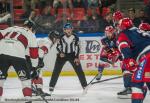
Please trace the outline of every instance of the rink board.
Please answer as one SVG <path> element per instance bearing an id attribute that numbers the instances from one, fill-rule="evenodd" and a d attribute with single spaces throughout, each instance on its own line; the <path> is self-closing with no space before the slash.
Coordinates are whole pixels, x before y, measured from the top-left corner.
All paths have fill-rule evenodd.
<path id="1" fill-rule="evenodd" d="M 103 33 L 90 33 L 88 34 L 79 34 L 80 42 L 80 49 L 81 47 L 80 56 L 81 64 L 84 71 L 86 75 L 95 75 L 97 74 L 97 70 L 99 62 L 102 63 L 99 59 L 100 56 L 99 56 L 102 46 L 100 41 L 103 36 Z M 44 77 L 45 76 L 50 76 L 52 73 L 54 66 L 56 58 L 57 50 L 56 51 L 56 46 L 57 45 L 53 46 L 51 50 L 49 50 L 49 52 L 44 59 L 44 60 L 45 65 L 43 69 L 42 67 Z M 111 65 L 107 64 L 106 65 L 105 72 L 104 70 L 104 75 L 112 75 L 121 74 L 120 65 L 119 61 L 118 63 L 114 64 L 116 65 L 112 67 Z M 71 65 L 67 62 L 64 66 L 62 70 L 62 71 L 61 75 L 64 76 L 76 75 L 76 74 L 73 69 Z M 9 74 L 10 77 L 14 77 L 17 75 L 13 72 L 15 71 L 11 68 Z M 43 38 L 47 36 L 46 34 L 36 34 L 37 38 L 39 39 Z"/>

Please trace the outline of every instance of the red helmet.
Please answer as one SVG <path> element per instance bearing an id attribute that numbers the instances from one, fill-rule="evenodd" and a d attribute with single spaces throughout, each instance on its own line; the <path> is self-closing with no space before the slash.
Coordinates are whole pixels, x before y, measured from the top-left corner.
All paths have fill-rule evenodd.
<path id="1" fill-rule="evenodd" d="M 150 31 L 150 24 L 146 23 L 142 23 L 139 25 L 139 29 L 146 31 Z"/>
<path id="2" fill-rule="evenodd" d="M 119 23 L 119 28 L 122 30 L 128 29 L 132 27 L 133 27 L 133 23 L 131 19 L 129 18 L 124 18 L 120 20 Z"/>
<path id="3" fill-rule="evenodd" d="M 105 33 L 112 33 L 116 30 L 112 27 L 114 26 L 106 26 L 105 29 Z"/>
<path id="4" fill-rule="evenodd" d="M 123 13 L 119 11 L 115 11 L 117 12 L 113 13 L 113 19 L 114 21 L 118 21 L 122 19 L 123 17 Z"/>

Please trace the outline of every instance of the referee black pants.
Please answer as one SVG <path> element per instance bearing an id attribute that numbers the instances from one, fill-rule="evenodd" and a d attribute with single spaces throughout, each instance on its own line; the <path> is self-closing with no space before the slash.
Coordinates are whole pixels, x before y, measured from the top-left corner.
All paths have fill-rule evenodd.
<path id="1" fill-rule="evenodd" d="M 65 57 L 61 58 L 58 54 L 57 56 L 54 68 L 51 79 L 49 86 L 50 87 L 55 87 L 57 81 L 61 71 L 64 65 L 67 61 L 69 61 L 73 67 L 78 77 L 83 88 L 87 86 L 87 82 L 83 71 L 81 65 L 82 64 L 78 64 L 78 66 L 75 62 L 74 64 L 75 57 L 74 53 L 70 53 L 72 54 L 65 54 Z"/>

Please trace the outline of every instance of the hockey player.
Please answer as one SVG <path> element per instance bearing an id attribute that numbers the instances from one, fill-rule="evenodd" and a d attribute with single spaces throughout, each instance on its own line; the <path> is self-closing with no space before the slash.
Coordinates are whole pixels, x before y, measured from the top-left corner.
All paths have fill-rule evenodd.
<path id="1" fill-rule="evenodd" d="M 150 31 L 150 24 L 146 23 L 142 23 L 139 25 L 139 29 L 144 31 L 147 32 L 145 31 Z"/>
<path id="2" fill-rule="evenodd" d="M 145 97 L 146 89 L 147 88 L 143 88 L 144 84 L 144 82 L 150 82 L 150 70 L 149 66 L 150 60 L 150 40 L 149 42 L 150 37 L 149 37 L 141 32 L 140 31 L 140 30 L 134 27 L 133 26 L 132 20 L 128 18 L 124 18 L 119 21 L 119 26 L 120 30 L 123 30 L 119 33 L 117 43 L 118 43 L 118 47 L 123 56 L 123 63 L 126 69 L 131 72 L 133 73 L 132 76 L 132 103 L 143 103 L 144 97 Z"/>
<path id="3" fill-rule="evenodd" d="M 50 84 L 49 85 L 50 89 L 49 89 L 51 93 L 53 91 L 59 76 L 62 69 L 65 63 L 68 61 L 70 62 L 78 76 L 78 77 L 83 88 L 84 90 L 87 85 L 87 82 L 83 71 L 80 63 L 79 56 L 79 50 L 80 52 L 79 43 L 79 39 L 76 34 L 73 33 L 73 28 L 71 24 L 70 23 L 66 23 L 63 28 L 64 33 L 60 38 L 60 40 L 58 44 L 57 45 L 57 50 L 58 52 L 54 68 L 51 78 Z"/>
<path id="4" fill-rule="evenodd" d="M 126 99 L 124 98 L 130 98 L 131 92 L 132 91 L 131 88 L 131 77 L 132 73 L 130 71 L 126 70 L 123 64 L 124 63 L 121 63 L 121 67 L 123 75 L 123 81 L 125 89 L 124 89 L 121 91 L 117 93 L 118 97 L 122 99 L 122 98 Z M 114 14 L 113 12 L 113 22 L 116 30 L 116 34 L 118 34 L 120 31 L 119 25 L 118 25 L 120 20 L 124 18 L 124 16 L 122 12 L 118 11 L 117 10 Z"/>
<path id="5" fill-rule="evenodd" d="M 4 34 L 2 29 L 1 31 L 0 29 L 0 40 L 3 39 Z"/>
<path id="6" fill-rule="evenodd" d="M 117 29 L 118 24 L 119 20 L 122 20 L 120 19 L 124 18 L 124 16 L 122 12 L 121 11 L 117 11 L 113 13 L 113 23 L 114 25 L 113 26 Z"/>
<path id="7" fill-rule="evenodd" d="M 8 73 L 7 73 L 10 66 L 13 66 L 18 76 L 22 83 L 22 91 L 25 98 L 30 98 L 32 94 L 31 85 L 31 79 L 30 70 L 31 68 L 29 68 L 25 58 L 25 53 L 28 47 L 32 63 L 32 72 L 34 74 L 36 67 L 38 63 L 38 48 L 35 36 L 33 30 L 34 32 L 34 23 L 30 21 L 26 21 L 23 27 L 13 26 L 15 27 L 10 27 L 4 30 L 4 34 L 3 38 L 0 42 L 0 80 L 0 98 L 3 94 L 3 85 L 5 80 L 7 79 Z M 31 103 L 31 101 L 27 102 L 25 103 Z"/>
<path id="8" fill-rule="evenodd" d="M 150 38 L 150 24 L 146 23 L 142 23 L 139 25 L 139 29 L 141 30 L 142 33 L 143 31 L 143 35 L 144 33 L 149 35 Z M 150 90 L 150 83 L 148 82 L 145 84 L 147 85 L 149 90 Z"/>
<path id="9" fill-rule="evenodd" d="M 39 41 L 38 39 L 39 54 L 39 61 L 38 65 L 39 71 L 40 73 L 41 71 L 40 69 L 44 67 L 44 63 L 43 60 L 46 55 L 47 53 L 48 55 L 48 53 L 52 47 L 53 46 L 56 44 L 60 36 L 59 32 L 55 31 L 51 31 L 48 35 L 48 37 L 40 39 Z M 37 93 L 38 91 L 37 95 L 50 96 L 49 94 L 43 92 L 42 88 L 43 86 L 43 81 L 41 76 L 43 75 L 41 73 L 41 75 L 37 77 L 33 79 L 32 78 L 32 83 L 35 84 L 36 88 L 37 86 Z"/>
<path id="10" fill-rule="evenodd" d="M 120 54 L 117 48 L 116 43 L 115 29 L 111 26 L 106 26 L 105 31 L 105 36 L 106 37 L 102 38 L 101 42 L 103 46 L 101 52 L 100 56 L 100 60 L 106 63 L 108 63 L 112 65 L 114 65 L 114 64 L 118 59 Z M 104 63 L 100 62 L 99 64 L 98 71 L 99 73 L 97 77 L 96 76 L 96 80 L 100 80 L 102 76 L 102 73 L 105 67 Z"/>

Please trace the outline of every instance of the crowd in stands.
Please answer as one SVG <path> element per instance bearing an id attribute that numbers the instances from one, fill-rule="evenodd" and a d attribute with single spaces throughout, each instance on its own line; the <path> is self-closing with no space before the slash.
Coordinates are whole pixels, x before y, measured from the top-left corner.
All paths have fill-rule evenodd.
<path id="1" fill-rule="evenodd" d="M 29 19 L 35 22 L 37 26 L 37 32 L 40 33 L 47 33 L 52 30 L 56 30 L 60 32 L 61 32 L 63 25 L 67 22 L 71 22 L 73 25 L 76 31 L 83 32 L 103 32 L 105 27 L 109 25 L 113 25 L 112 20 L 112 13 L 115 12 L 108 7 L 112 5 L 113 4 L 118 0 L 22 0 L 23 4 L 22 3 L 22 8 L 24 12 L 19 16 L 19 19 L 23 21 L 27 19 Z M 128 9 L 126 14 L 124 14 L 132 19 L 136 27 L 137 26 L 142 22 L 146 22 L 150 23 L 150 0 L 149 1 L 145 6 L 145 8 L 141 9 L 138 11 L 133 8 Z M 9 0 L 0 0 L 0 24 L 3 23 L 10 21 L 11 15 L 11 8 Z M 137 14 L 136 12 L 138 12 L 138 16 Z"/>
<path id="2" fill-rule="evenodd" d="M 9 22 L 11 18 L 11 14 L 10 3 L 6 0 L 0 0 L 0 23 L 8 23 Z"/>

